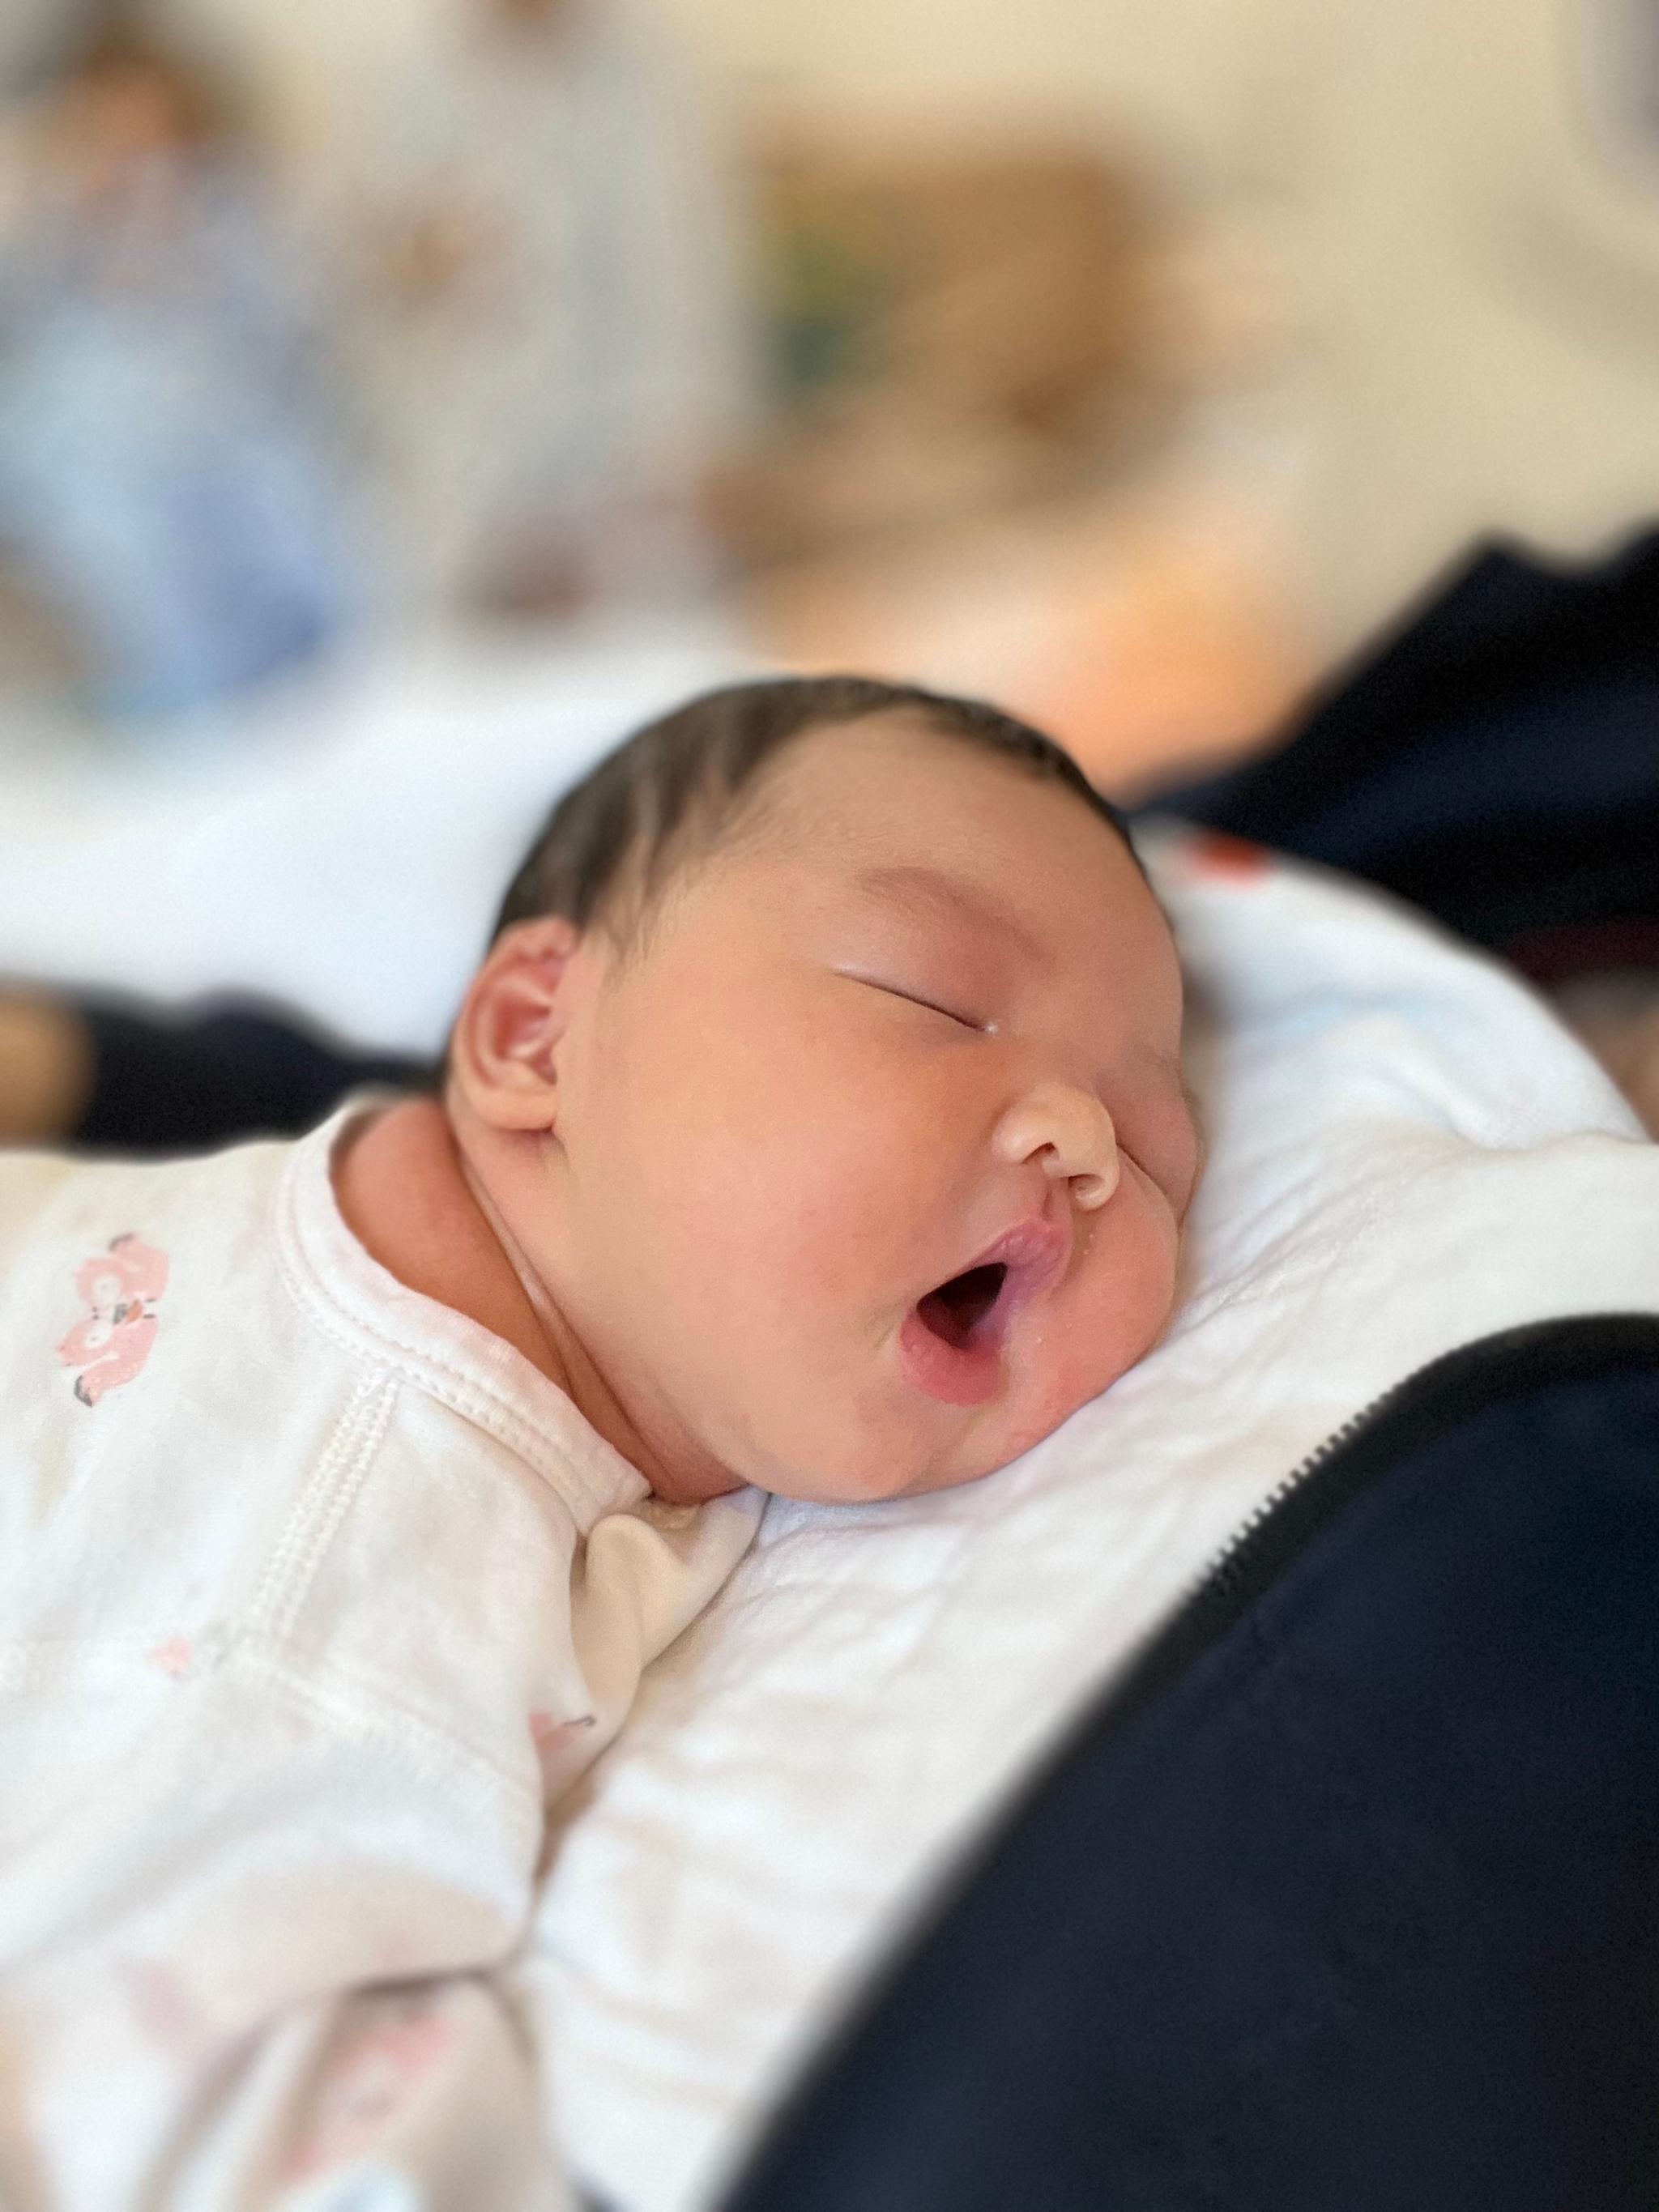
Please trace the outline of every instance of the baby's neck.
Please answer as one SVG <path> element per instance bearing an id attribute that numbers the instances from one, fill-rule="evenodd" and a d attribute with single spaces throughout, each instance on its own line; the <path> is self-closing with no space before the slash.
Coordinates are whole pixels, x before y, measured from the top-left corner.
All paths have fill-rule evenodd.
<path id="1" fill-rule="evenodd" d="M 658 1495 L 671 1502 L 693 1503 L 739 1486 L 714 1468 L 688 1480 L 677 1456 L 651 1450 L 544 1291 L 533 1300 L 473 1189 L 449 1115 L 435 1098 L 409 1098 L 384 1110 L 349 1134 L 334 1163 L 335 1194 L 345 1223 L 372 1257 L 404 1285 L 460 1313 L 511 1345 L 564 1392 L 594 1429 L 641 1473 Z"/>
<path id="2" fill-rule="evenodd" d="M 403 1285 L 465 1315 L 509 1344 L 568 1394 L 571 1377 L 503 1249 L 468 1187 L 448 1119 L 436 1099 L 408 1098 L 375 1115 L 348 1138 L 333 1166 L 336 1196 L 346 1224 L 372 1256 Z"/>

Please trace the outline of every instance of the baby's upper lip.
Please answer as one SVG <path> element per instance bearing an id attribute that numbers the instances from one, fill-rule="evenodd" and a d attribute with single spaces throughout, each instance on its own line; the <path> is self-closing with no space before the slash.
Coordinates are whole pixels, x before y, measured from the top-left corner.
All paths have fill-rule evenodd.
<path id="1" fill-rule="evenodd" d="M 1052 1286 L 1067 1270 L 1073 1253 L 1073 1231 L 1069 1207 L 1060 1219 L 1044 1207 L 1029 1212 L 1002 1231 L 992 1242 L 956 1271 L 958 1275 L 985 1266 L 1001 1265 L 1009 1272 L 998 1303 L 1000 1313 L 1007 1314 Z"/>

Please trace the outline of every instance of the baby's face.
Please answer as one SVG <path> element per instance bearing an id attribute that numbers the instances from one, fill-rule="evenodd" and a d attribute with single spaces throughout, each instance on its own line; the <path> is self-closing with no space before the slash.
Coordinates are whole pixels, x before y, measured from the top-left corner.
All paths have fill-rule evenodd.
<path id="1" fill-rule="evenodd" d="M 1181 979 L 1164 921 L 1123 845 L 1074 795 L 953 740 L 886 717 L 808 735 L 781 759 L 756 820 L 668 890 L 641 945 L 620 959 L 592 934 L 579 949 L 559 1065 L 556 1145 L 562 1247 L 549 1267 L 555 1298 L 632 1421 L 665 1464 L 714 1468 L 785 1495 L 850 1502 L 970 1481 L 1027 1449 L 1148 1351 L 1171 1312 L 1179 1231 L 1197 1173 L 1198 1144 L 1178 1070 Z"/>

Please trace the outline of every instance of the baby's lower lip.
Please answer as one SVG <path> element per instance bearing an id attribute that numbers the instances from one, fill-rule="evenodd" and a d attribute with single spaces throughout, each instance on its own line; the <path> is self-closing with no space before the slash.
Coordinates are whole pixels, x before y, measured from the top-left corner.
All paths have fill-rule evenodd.
<path id="1" fill-rule="evenodd" d="M 966 1406 L 981 1405 L 995 1395 L 1002 1382 L 1001 1331 L 988 1335 L 984 1342 L 961 1346 L 949 1345 L 932 1330 L 913 1308 L 902 1324 L 899 1337 L 900 1357 L 910 1382 L 927 1395 L 946 1404 Z"/>

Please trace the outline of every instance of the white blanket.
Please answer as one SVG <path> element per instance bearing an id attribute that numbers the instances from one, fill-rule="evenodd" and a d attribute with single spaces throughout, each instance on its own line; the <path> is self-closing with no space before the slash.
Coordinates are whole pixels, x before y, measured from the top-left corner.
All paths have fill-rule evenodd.
<path id="1" fill-rule="evenodd" d="M 1213 1152 L 1193 1228 L 1188 1302 L 1163 1347 L 1021 1462 L 972 1489 L 859 1510 L 771 1504 L 757 1547 L 715 1604 L 648 1674 L 641 1704 L 593 1778 L 592 1802 L 564 1838 L 539 1918 L 530 1973 L 562 2140 L 599 2196 L 629 2212 L 686 2212 L 708 2204 L 796 2065 L 916 1899 L 1085 1698 L 1158 1622 L 1276 1484 L 1326 1437 L 1407 1372 L 1476 1335 L 1548 1315 L 1659 1306 L 1659 1156 L 1600 1072 L 1520 985 L 1390 905 L 1321 873 L 1253 867 L 1206 839 L 1164 846 L 1158 869 L 1197 990 L 1191 1059 Z"/>
<path id="2" fill-rule="evenodd" d="M 342 672 L 184 737 L 27 730 L 0 717 L 0 976 L 120 988 L 163 1000 L 215 992 L 263 994 L 296 1009 L 362 1046 L 423 1053 L 440 1047 L 504 890 L 559 791 L 635 726 L 700 690 L 751 672 L 718 632 L 615 629 L 528 648 L 438 642 Z"/>

